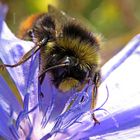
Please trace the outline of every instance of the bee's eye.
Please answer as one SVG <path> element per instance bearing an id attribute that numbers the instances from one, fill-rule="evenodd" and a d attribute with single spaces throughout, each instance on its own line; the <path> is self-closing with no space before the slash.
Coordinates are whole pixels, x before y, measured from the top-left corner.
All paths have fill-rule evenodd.
<path id="1" fill-rule="evenodd" d="M 57 54 L 52 54 L 53 59 L 55 57 L 56 57 Z"/>
<path id="2" fill-rule="evenodd" d="M 48 58 L 50 63 L 53 65 L 57 64 L 58 62 L 58 60 L 59 62 L 62 57 L 60 54 L 54 53 L 52 54 L 51 54 L 49 58 Z"/>
<path id="3" fill-rule="evenodd" d="M 74 56 L 70 56 L 71 63 L 75 66 L 77 66 L 79 64 L 79 60 L 75 57 Z"/>

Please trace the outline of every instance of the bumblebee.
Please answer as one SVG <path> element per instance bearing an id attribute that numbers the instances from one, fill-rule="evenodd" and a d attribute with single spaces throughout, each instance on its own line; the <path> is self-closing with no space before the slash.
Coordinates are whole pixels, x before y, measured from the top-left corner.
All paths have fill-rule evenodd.
<path id="1" fill-rule="evenodd" d="M 67 16 L 64 12 L 60 11 L 53 7 L 54 6 L 48 5 L 48 12 L 39 14 L 33 15 L 27 18 L 21 25 L 19 31 L 19 36 L 23 39 L 28 39 L 34 42 L 35 46 L 20 59 L 19 62 L 13 65 L 4 64 L 3 67 L 15 67 L 22 64 L 38 51 L 40 51 L 39 68 L 39 74 L 38 76 L 40 85 L 42 84 L 46 73 L 50 73 L 52 80 L 52 84 L 59 90 L 64 93 L 73 89 L 73 88 L 78 91 L 82 90 L 85 85 L 91 80 L 94 85 L 92 96 L 92 101 L 91 108 L 94 108 L 97 100 L 98 87 L 100 83 L 101 76 L 100 75 L 99 53 L 100 47 L 100 42 L 97 36 L 93 33 L 89 31 L 86 27 L 82 25 L 75 19 Z M 94 116 L 93 114 L 93 119 L 98 122 Z"/>

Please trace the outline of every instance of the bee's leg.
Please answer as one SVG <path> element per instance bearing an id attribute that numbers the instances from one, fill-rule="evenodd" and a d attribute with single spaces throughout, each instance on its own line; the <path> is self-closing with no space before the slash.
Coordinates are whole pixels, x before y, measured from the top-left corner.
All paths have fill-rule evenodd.
<path id="1" fill-rule="evenodd" d="M 6 64 L 2 64 L 0 65 L 0 69 L 2 69 L 2 70 L 6 68 L 4 67 L 12 67 L 10 68 L 16 67 L 22 64 L 32 57 L 42 46 L 47 44 L 48 40 L 48 38 L 47 37 L 38 42 L 36 42 L 34 33 L 33 29 L 32 29 L 28 31 L 28 35 L 35 44 L 35 46 L 24 55 L 23 56 L 17 63 L 12 65 Z"/>
<path id="2" fill-rule="evenodd" d="M 40 89 L 39 95 L 42 99 L 44 96 L 43 92 L 41 90 L 41 86 L 45 77 L 45 75 L 43 75 L 43 76 L 39 78 L 38 76 L 39 87 Z"/>
<path id="3" fill-rule="evenodd" d="M 6 64 L 2 64 L 0 65 L 0 69 L 4 70 L 6 67 L 10 67 L 11 68 L 16 67 L 27 61 L 29 58 L 26 58 L 26 56 L 23 56 L 17 63 L 12 65 Z"/>
<path id="4" fill-rule="evenodd" d="M 100 72 L 96 72 L 98 73 L 95 73 L 94 80 L 93 78 L 94 86 L 92 94 L 92 98 L 91 109 L 94 109 L 96 104 L 98 92 L 98 88 L 100 84 L 100 78 L 101 80 Z M 95 122 L 95 126 L 97 124 L 101 124 L 100 123 L 96 118 L 94 113 L 93 112 L 92 117 Z"/>
<path id="5" fill-rule="evenodd" d="M 41 87 L 43 80 L 41 81 L 39 77 L 38 79 L 38 98 L 40 99 L 44 98 L 44 93 L 41 91 Z"/>
<path id="6" fill-rule="evenodd" d="M 44 96 L 43 92 L 40 92 L 40 97 L 43 98 Z"/>
<path id="7" fill-rule="evenodd" d="M 42 46 L 41 43 L 44 43 L 44 39 L 42 42 L 40 42 L 37 44 L 30 50 L 24 55 L 23 56 L 17 63 L 12 65 L 6 64 L 2 64 L 0 65 L 0 69 L 5 69 L 5 67 L 12 67 L 10 68 L 16 67 L 22 64 L 31 58 Z"/>
<path id="8" fill-rule="evenodd" d="M 22 64 L 28 60 L 32 55 L 33 53 L 30 52 L 33 50 L 31 50 L 25 54 L 17 63 L 12 65 L 6 64 L 2 64 L 0 65 L 0 69 L 5 69 L 5 67 L 12 67 L 10 68 L 16 67 Z"/>
<path id="9" fill-rule="evenodd" d="M 45 77 L 45 74 L 44 74 L 42 75 L 40 76 L 42 77 L 38 77 L 40 85 L 42 85 L 43 82 Z"/>

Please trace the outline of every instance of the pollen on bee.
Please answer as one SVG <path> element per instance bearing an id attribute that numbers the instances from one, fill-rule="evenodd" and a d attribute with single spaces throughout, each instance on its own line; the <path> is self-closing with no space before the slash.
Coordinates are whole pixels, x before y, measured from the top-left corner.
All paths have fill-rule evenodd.
<path id="1" fill-rule="evenodd" d="M 63 92 L 66 92 L 70 90 L 78 85 L 79 81 L 71 77 L 72 78 L 68 78 L 61 82 L 59 86 L 59 90 Z"/>
<path id="2" fill-rule="evenodd" d="M 28 30 L 31 29 L 34 23 L 41 14 L 42 16 L 42 13 L 38 13 L 33 15 L 32 15 L 28 17 L 22 22 L 21 23 L 19 27 L 18 36 L 20 38 L 24 38 Z"/>

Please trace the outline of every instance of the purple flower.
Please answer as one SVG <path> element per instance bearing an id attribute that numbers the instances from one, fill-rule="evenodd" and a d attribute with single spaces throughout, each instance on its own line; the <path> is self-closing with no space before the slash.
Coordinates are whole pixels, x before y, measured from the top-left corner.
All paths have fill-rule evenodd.
<path id="1" fill-rule="evenodd" d="M 99 96 L 96 109 L 91 111 L 90 108 L 92 88 L 92 85 L 86 85 L 84 89 L 79 93 L 72 91 L 64 95 L 61 93 L 50 83 L 49 76 L 46 77 L 42 87 L 38 86 L 38 53 L 30 58 L 30 60 L 19 66 L 14 68 L 7 68 L 8 71 L 16 85 L 23 102 L 23 108 L 14 95 L 2 76 L 0 74 L 0 135 L 3 139 L 14 140 L 30 140 L 65 139 L 70 139 L 74 140 L 83 139 L 114 139 L 131 139 L 138 138 L 140 134 L 139 132 L 140 114 L 139 109 L 140 105 L 139 100 L 140 86 L 139 88 L 140 78 L 139 74 L 140 68 L 139 62 L 140 56 L 140 37 L 138 34 L 123 50 L 102 67 L 102 74 L 103 76 L 102 83 L 99 89 Z M 11 33 L 3 19 L 3 14 L 0 18 L 0 57 L 3 63 L 10 64 L 14 64 L 28 51 L 35 45 L 32 42 L 24 41 L 17 38 Z M 91 116 L 91 112 L 94 112 L 101 124 L 95 126 Z M 68 111 L 67 108 L 72 100 L 76 99 Z M 0 7 L 0 13 L 5 13 L 2 11 L 6 11 L 6 7 Z M 44 98 L 40 97 L 39 94 L 40 90 L 44 92 Z M 84 102 L 80 102 L 84 95 Z M 84 91 L 88 88 L 88 92 Z"/>

